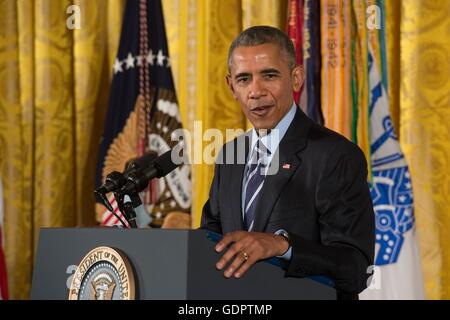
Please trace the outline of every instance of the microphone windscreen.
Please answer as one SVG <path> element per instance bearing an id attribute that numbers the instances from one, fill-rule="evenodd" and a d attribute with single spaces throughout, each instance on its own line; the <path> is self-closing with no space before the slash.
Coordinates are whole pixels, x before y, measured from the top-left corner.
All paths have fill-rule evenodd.
<path id="1" fill-rule="evenodd" d="M 139 168 L 143 168 L 149 166 L 157 157 L 157 153 L 152 151 L 145 154 L 141 157 L 136 159 L 135 162 L 139 167 Z"/>
<path id="2" fill-rule="evenodd" d="M 155 167 L 157 168 L 158 172 L 158 178 L 166 175 L 179 166 L 173 162 L 172 157 L 172 150 L 169 150 L 160 156 L 155 162 Z"/>
<path id="3" fill-rule="evenodd" d="M 124 174 L 127 177 L 131 174 L 139 170 L 150 166 L 155 161 L 157 157 L 157 153 L 153 151 L 149 151 L 151 152 L 148 152 L 142 156 L 131 160 L 126 164 L 126 168 Z"/>

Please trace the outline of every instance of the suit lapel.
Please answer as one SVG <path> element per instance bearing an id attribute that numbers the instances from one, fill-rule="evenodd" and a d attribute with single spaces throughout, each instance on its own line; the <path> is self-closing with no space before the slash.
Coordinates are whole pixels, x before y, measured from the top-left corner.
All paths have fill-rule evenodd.
<path id="1" fill-rule="evenodd" d="M 243 230 L 242 203 L 242 184 L 246 161 L 250 146 L 251 132 L 249 132 L 244 135 L 238 138 L 234 146 L 235 150 L 239 150 L 240 143 L 244 143 L 245 153 L 243 158 L 239 159 L 239 154 L 234 155 L 234 164 L 227 166 L 231 169 L 230 177 L 231 181 L 230 182 L 229 198 L 230 208 L 229 216 L 231 216 L 233 225 L 235 230 Z"/>
<path id="2" fill-rule="evenodd" d="M 281 141 L 278 149 L 272 160 L 271 165 L 276 165 L 276 158 L 278 155 L 278 170 L 276 174 L 268 175 L 266 177 L 256 209 L 256 215 L 254 223 L 253 231 L 258 232 L 263 232 L 265 228 L 276 201 L 278 200 L 283 189 L 289 181 L 301 164 L 300 152 L 306 147 L 306 136 L 310 126 L 310 121 L 302 111 L 298 108 L 295 116 L 287 132 Z"/>

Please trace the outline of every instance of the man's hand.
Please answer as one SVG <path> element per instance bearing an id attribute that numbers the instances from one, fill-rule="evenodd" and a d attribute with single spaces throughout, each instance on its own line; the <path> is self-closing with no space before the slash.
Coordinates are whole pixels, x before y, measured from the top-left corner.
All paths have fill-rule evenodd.
<path id="1" fill-rule="evenodd" d="M 253 264 L 260 260 L 282 255 L 288 250 L 289 244 L 285 238 L 274 234 L 240 231 L 236 231 L 225 235 L 221 241 L 214 247 L 217 252 L 221 252 L 229 246 L 225 253 L 215 266 L 220 270 L 221 270 L 231 262 L 224 273 L 225 277 L 229 278 L 234 275 L 234 277 L 238 278 L 242 277 Z"/>

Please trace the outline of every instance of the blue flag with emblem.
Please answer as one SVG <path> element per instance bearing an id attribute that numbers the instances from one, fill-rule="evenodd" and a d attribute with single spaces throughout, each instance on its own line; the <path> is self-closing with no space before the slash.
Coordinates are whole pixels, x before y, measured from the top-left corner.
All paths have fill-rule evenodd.
<path id="1" fill-rule="evenodd" d="M 98 160 L 96 181 L 97 187 L 103 183 L 107 174 L 113 171 L 123 171 L 129 161 L 152 151 L 161 154 L 173 147 L 179 141 L 172 141 L 171 136 L 174 131 L 182 127 L 172 75 L 164 22 L 161 0 L 128 0 L 126 3 L 118 52 L 113 68 L 114 72 L 111 87 L 108 107 Z M 167 227 L 177 227 L 190 228 L 191 185 L 189 165 L 182 165 L 166 177 L 150 183 L 149 188 L 141 195 L 144 205 L 137 210 L 138 219 L 145 225 L 160 227 L 168 223 Z M 105 226 L 119 225 L 119 220 L 99 203 L 96 208 L 98 221 Z M 121 215 L 113 196 L 109 194 L 109 200 L 117 214 Z M 172 223 L 168 222 L 172 216 Z"/>

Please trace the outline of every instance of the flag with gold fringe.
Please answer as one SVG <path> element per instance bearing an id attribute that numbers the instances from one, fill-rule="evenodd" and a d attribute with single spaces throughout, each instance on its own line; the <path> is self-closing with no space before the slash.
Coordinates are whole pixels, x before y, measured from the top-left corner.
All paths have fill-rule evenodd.
<path id="1" fill-rule="evenodd" d="M 318 1 L 300 0 L 290 0 L 288 4 L 287 33 L 294 45 L 296 53 L 296 65 L 303 65 L 304 73 L 304 83 L 299 92 L 294 92 L 294 100 L 311 119 L 320 124 L 323 124 L 322 108 L 320 102 L 320 32 L 320 5 Z"/>
<path id="2" fill-rule="evenodd" d="M 321 94 L 320 90 L 321 86 L 321 47 L 320 24 L 320 1 L 310 0 L 305 0 L 303 6 L 304 10 L 303 41 L 303 64 L 305 72 L 305 89 L 306 101 L 305 110 L 307 115 L 318 124 L 323 124 L 323 118 L 321 102 Z"/>
<path id="3" fill-rule="evenodd" d="M 302 49 L 303 41 L 303 8 L 304 0 L 290 0 L 288 4 L 287 32 L 288 35 L 293 43 L 296 53 L 296 65 L 303 65 L 303 47 Z M 294 101 L 299 105 L 301 96 L 304 95 L 303 91 L 304 85 L 298 92 L 294 92 Z"/>
<path id="4" fill-rule="evenodd" d="M 322 107 L 326 126 L 331 129 L 340 133 L 350 139 L 352 139 L 352 121 L 353 111 L 351 79 L 352 61 L 351 55 L 352 51 L 351 26 L 351 0 L 325 0 L 321 2 L 320 10 L 321 18 L 322 78 Z"/>
<path id="5" fill-rule="evenodd" d="M 160 0 L 141 0 L 137 1 L 127 1 L 125 9 L 119 48 L 113 68 L 114 70 L 104 131 L 102 138 L 97 168 L 97 187 L 103 183 L 107 174 L 114 171 L 122 172 L 129 161 L 151 151 L 161 154 L 173 147 L 178 141 L 172 141 L 171 136 L 174 131 L 182 128 L 172 75 L 161 2 Z M 190 177 L 190 166 L 185 164 L 175 170 L 168 176 L 151 182 L 148 189 L 141 196 L 145 205 L 137 209 L 141 222 L 152 227 L 190 227 L 191 186 Z M 119 225 L 119 219 L 101 205 L 97 204 L 97 219 L 103 226 Z M 111 194 L 109 198 L 115 212 L 121 215 L 114 198 Z"/>
<path id="6" fill-rule="evenodd" d="M 409 169 L 401 149 L 390 113 L 387 91 L 386 75 L 382 76 L 387 69 L 387 65 L 385 45 L 384 16 L 384 1 L 372 1 L 368 0 L 365 7 L 376 5 L 380 13 L 380 21 L 368 29 L 367 53 L 368 71 L 367 81 L 369 104 L 369 125 L 368 136 L 370 140 L 370 147 L 372 175 L 370 186 L 376 221 L 376 250 L 374 274 L 372 278 L 372 285 L 359 295 L 361 299 L 425 299 L 415 223 L 413 195 L 411 177 Z"/>

